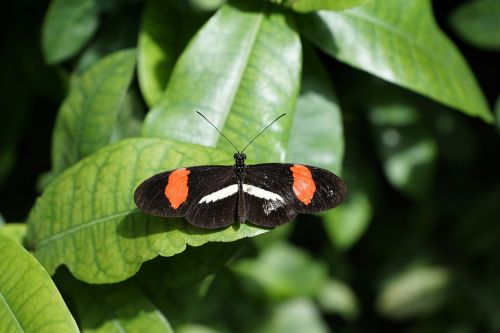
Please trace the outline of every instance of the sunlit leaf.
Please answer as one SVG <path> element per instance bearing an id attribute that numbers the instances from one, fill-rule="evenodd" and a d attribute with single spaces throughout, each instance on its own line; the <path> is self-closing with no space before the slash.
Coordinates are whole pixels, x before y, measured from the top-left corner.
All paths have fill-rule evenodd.
<path id="1" fill-rule="evenodd" d="M 135 64 L 135 50 L 126 50 L 114 53 L 93 66 L 75 82 L 71 88 L 68 96 L 63 103 L 57 117 L 53 135 L 52 160 L 54 172 L 59 173 L 84 157 L 109 144 L 112 140 L 113 129 L 117 121 L 119 111 L 121 107 L 131 80 Z"/>
<path id="2" fill-rule="evenodd" d="M 129 282 L 105 285 L 90 285 L 76 280 L 69 273 L 63 274 L 58 273 L 55 280 L 72 307 L 72 311 L 77 315 L 82 332 L 103 333 L 115 332 L 120 333 L 124 332 L 131 333 L 137 332 L 170 333 L 174 332 L 167 319 L 146 295 L 135 285 Z"/>
<path id="3" fill-rule="evenodd" d="M 378 296 L 376 302 L 376 309 L 383 315 L 390 318 L 399 319 L 406 319 L 425 315 L 435 310 L 441 305 L 444 300 L 446 288 L 450 282 L 450 273 L 447 268 L 438 266 L 417 266 L 400 272 L 394 275 L 388 280 Z"/>
<path id="4" fill-rule="evenodd" d="M 18 243 L 22 245 L 26 234 L 26 224 L 24 223 L 12 223 L 4 224 L 0 221 L 0 235 L 2 235 L 10 238 L 14 240 Z"/>
<path id="5" fill-rule="evenodd" d="M 84 159 L 69 169 L 52 182 L 37 201 L 29 216 L 28 239 L 37 257 L 51 274 L 60 264 L 65 264 L 77 278 L 87 282 L 102 283 L 121 281 L 133 275 L 142 263 L 159 255 L 170 256 L 184 251 L 187 245 L 198 246 L 210 241 L 231 241 L 263 233 L 264 229 L 253 227 L 248 224 L 236 224 L 222 230 L 209 230 L 196 228 L 182 219 L 163 219 L 144 215 L 134 206 L 133 195 L 136 186 L 148 177 L 159 172 L 183 166 L 206 164 L 219 164 L 231 160 L 231 156 L 218 150 L 182 143 L 159 139 L 136 138 L 123 140 L 111 145 Z"/>
<path id="6" fill-rule="evenodd" d="M 48 64 L 54 64 L 62 61 L 76 54 L 90 38 L 94 33 L 98 26 L 98 15 L 95 0 L 53 0 L 50 5 L 45 18 L 42 28 L 42 47 L 45 59 Z"/>
<path id="7" fill-rule="evenodd" d="M 294 11 L 301 12 L 307 12 L 321 10 L 342 10 L 358 6 L 362 4 L 367 2 L 369 0 L 282 0 L 282 4 L 293 9 Z M 274 2 L 280 2 L 277 0 L 270 0 Z"/>
<path id="8" fill-rule="evenodd" d="M 229 152 L 234 152 L 234 148 L 209 125 L 193 111 L 200 110 L 241 150 L 260 130 L 280 114 L 285 112 L 293 114 L 299 89 L 301 62 L 301 43 L 293 24 L 293 18 L 288 13 L 276 11 L 276 8 L 263 2 L 238 2 L 222 6 L 217 12 L 199 31 L 179 58 L 172 73 L 166 92 L 157 106 L 148 113 L 145 122 L 143 134 L 149 136 L 170 138 L 178 141 L 202 144 L 206 146 L 216 146 Z M 275 161 L 284 159 L 287 145 L 287 131 L 294 117 L 285 117 L 273 126 L 246 151 L 250 161 Z"/>
<path id="9" fill-rule="evenodd" d="M 326 11 L 300 16 L 299 25 L 302 33 L 324 51 L 341 61 L 389 81 L 410 89 L 444 104 L 460 110 L 469 115 L 479 117 L 490 124 L 493 120 L 485 99 L 470 69 L 455 45 L 441 31 L 436 23 L 428 0 L 387 0 L 382 2 L 378 1 L 370 1 L 365 5 L 341 12 Z"/>
<path id="10" fill-rule="evenodd" d="M 13 240 L 0 234 L 0 282 L 0 332 L 33 332 L 48 333 L 79 332 L 76 324 L 57 289 L 48 274 L 43 268 L 29 253 Z"/>
<path id="11" fill-rule="evenodd" d="M 455 31 L 467 42 L 477 47 L 487 49 L 496 50 L 500 50 L 500 2 L 497 0 L 472 0 L 462 4 L 453 11 L 450 17 L 450 22 Z"/>

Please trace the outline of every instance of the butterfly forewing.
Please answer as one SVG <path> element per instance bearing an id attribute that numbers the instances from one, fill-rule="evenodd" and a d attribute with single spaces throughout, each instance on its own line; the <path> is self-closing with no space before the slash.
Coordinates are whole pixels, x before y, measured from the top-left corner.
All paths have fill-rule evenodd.
<path id="1" fill-rule="evenodd" d="M 200 202 L 203 198 L 212 194 L 223 188 L 237 183 L 232 166 L 196 166 L 198 167 L 181 168 L 161 173 L 147 179 L 139 185 L 134 194 L 134 199 L 137 207 L 146 213 L 152 215 L 166 217 L 178 217 L 188 215 L 188 220 L 193 224 L 207 228 L 206 223 L 202 221 L 202 217 L 199 212 L 205 207 L 210 205 L 208 203 Z M 234 220 L 234 211 L 236 203 L 232 206 L 233 216 L 231 219 L 231 224 Z M 212 220 L 207 214 L 207 220 Z M 231 200 L 231 195 L 227 197 Z"/>

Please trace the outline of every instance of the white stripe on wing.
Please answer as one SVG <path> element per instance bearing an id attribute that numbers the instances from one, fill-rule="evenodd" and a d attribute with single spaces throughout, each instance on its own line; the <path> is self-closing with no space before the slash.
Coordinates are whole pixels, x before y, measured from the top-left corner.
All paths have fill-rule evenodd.
<path id="1" fill-rule="evenodd" d="M 217 201 L 228 197 L 238 192 L 238 184 L 234 184 L 229 186 L 228 186 L 210 194 L 203 197 L 199 202 L 200 203 L 208 203 Z"/>

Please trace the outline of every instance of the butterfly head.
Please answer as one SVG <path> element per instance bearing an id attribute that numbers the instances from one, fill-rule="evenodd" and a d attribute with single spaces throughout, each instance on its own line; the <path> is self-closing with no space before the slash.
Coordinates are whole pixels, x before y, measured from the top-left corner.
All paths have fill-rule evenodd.
<path id="1" fill-rule="evenodd" d="M 238 152 L 233 155 L 235 161 L 235 165 L 238 166 L 243 166 L 245 164 L 246 156 L 244 153 Z"/>

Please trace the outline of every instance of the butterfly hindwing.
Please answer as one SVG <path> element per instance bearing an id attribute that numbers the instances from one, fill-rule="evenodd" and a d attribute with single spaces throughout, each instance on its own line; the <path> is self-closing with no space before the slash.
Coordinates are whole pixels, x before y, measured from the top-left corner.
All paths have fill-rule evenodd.
<path id="1" fill-rule="evenodd" d="M 260 164 L 247 166 L 243 188 L 247 187 L 245 194 L 245 201 L 247 213 L 247 219 L 254 224 L 269 227 L 274 227 L 290 221 L 299 213 L 314 213 L 335 207 L 343 201 L 346 193 L 346 187 L 341 179 L 327 170 L 315 167 L 297 164 L 287 164 L 272 163 L 268 164 Z"/>

